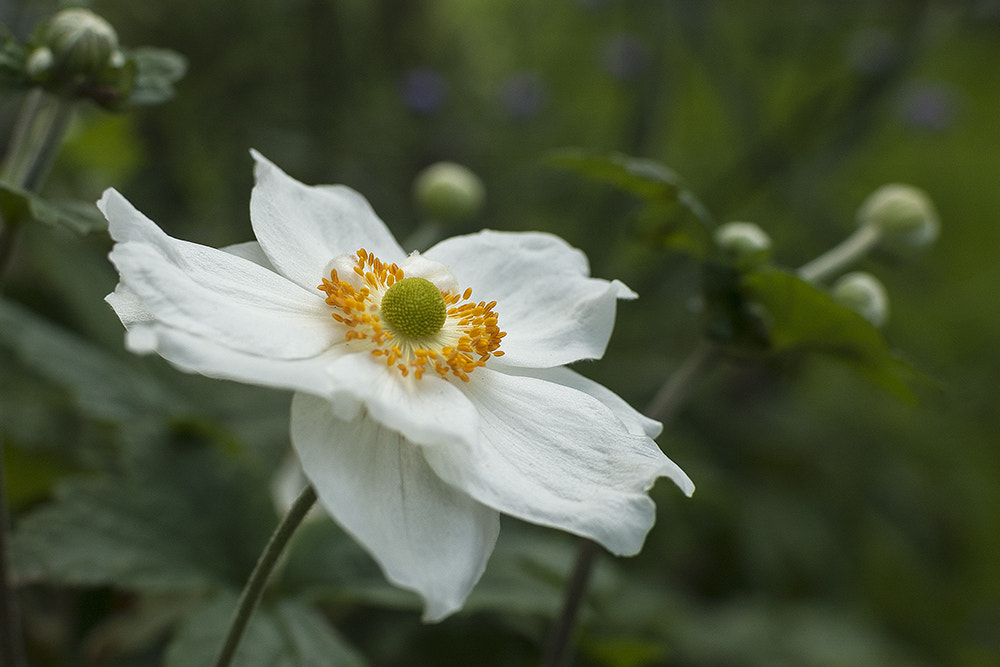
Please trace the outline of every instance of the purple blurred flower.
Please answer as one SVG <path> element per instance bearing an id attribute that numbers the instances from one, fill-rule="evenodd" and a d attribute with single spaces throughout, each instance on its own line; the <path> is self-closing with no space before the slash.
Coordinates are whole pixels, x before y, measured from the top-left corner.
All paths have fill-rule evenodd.
<path id="1" fill-rule="evenodd" d="M 405 107 L 414 112 L 422 114 L 431 114 L 439 110 L 445 102 L 449 93 L 447 82 L 441 74 L 433 70 L 425 68 L 411 70 L 404 78 L 401 87 L 401 93 Z"/>
<path id="2" fill-rule="evenodd" d="M 904 124 L 913 129 L 929 131 L 941 131 L 953 126 L 958 112 L 958 96 L 953 88 L 943 83 L 923 82 L 915 82 L 903 91 L 899 99 L 898 112 Z"/>

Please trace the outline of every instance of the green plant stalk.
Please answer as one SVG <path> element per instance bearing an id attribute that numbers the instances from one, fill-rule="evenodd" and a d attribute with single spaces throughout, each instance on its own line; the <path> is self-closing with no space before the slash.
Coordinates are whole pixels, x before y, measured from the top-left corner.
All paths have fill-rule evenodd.
<path id="1" fill-rule="evenodd" d="M 10 148 L 0 168 L 0 181 L 29 192 L 37 191 L 41 186 L 59 149 L 72 115 L 74 106 L 72 102 L 49 96 L 40 89 L 35 89 L 28 94 L 23 104 L 10 141 Z M 21 632 L 19 611 L 15 599 L 9 566 L 7 537 L 9 533 L 10 521 L 4 465 L 4 443 L 0 439 L 0 664 L 19 667 L 27 664 Z M 2 297 L 4 277 L 13 255 L 13 246 L 21 221 L 16 218 L 0 221 L 0 297 Z"/>
<path id="2" fill-rule="evenodd" d="M 28 192 L 37 192 L 44 182 L 61 145 L 76 106 L 72 101 L 56 97 L 36 88 L 28 93 L 14 128 L 8 152 L 0 166 L 0 181 Z M 13 255 L 13 246 L 21 221 L 16 219 L 0 220 L 0 297 L 3 291 L 3 279 Z"/>
<path id="3" fill-rule="evenodd" d="M 312 486 L 308 486 L 294 502 L 272 535 L 260 556 L 242 592 L 228 632 L 215 664 L 218 667 L 225 667 L 231 664 L 246 628 L 261 598 L 271 573 L 293 534 L 317 499 L 316 492 Z"/>
<path id="4" fill-rule="evenodd" d="M 815 284 L 823 282 L 841 273 L 851 265 L 866 255 L 881 240 L 881 232 L 872 225 L 863 225 L 838 245 L 801 267 L 797 273 L 802 280 Z"/>

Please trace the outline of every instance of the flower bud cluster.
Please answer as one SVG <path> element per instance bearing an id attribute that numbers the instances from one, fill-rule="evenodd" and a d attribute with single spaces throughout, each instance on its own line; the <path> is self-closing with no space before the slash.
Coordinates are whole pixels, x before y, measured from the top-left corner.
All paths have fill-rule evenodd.
<path id="1" fill-rule="evenodd" d="M 120 49 L 116 31 L 105 19 L 84 8 L 69 8 L 61 11 L 39 29 L 33 50 L 28 54 L 26 65 L 27 72 L 36 82 L 43 83 L 56 82 L 64 84 L 80 84 L 97 81 L 104 77 L 109 69 L 120 69 L 125 63 L 125 57 Z"/>
<path id="2" fill-rule="evenodd" d="M 136 84 L 137 68 L 131 57 L 121 49 L 116 31 L 105 19 L 85 8 L 76 7 L 61 10 L 41 25 L 21 51 L 23 66 L 18 76 L 24 86 L 40 86 L 57 96 L 71 98 L 88 98 L 107 108 L 120 108 L 128 98 Z"/>
<path id="3" fill-rule="evenodd" d="M 863 201 L 857 212 L 858 229 L 842 243 L 801 268 L 798 275 L 803 279 L 815 283 L 823 282 L 841 273 L 877 246 L 899 254 L 916 251 L 929 245 L 938 237 L 940 225 L 937 213 L 931 200 L 925 192 L 911 185 L 892 183 L 878 188 Z M 889 303 L 885 288 L 873 275 L 863 272 L 853 272 L 841 276 L 831 287 L 831 294 L 836 301 L 860 314 L 878 328 L 888 321 Z"/>

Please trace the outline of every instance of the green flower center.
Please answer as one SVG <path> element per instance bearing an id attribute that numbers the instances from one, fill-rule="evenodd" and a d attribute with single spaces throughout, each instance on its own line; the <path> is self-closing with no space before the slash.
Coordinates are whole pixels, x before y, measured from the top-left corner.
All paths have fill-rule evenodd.
<path id="1" fill-rule="evenodd" d="M 409 277 L 397 282 L 387 289 L 381 301 L 381 317 L 398 333 L 411 338 L 420 339 L 429 337 L 440 331 L 446 319 L 446 303 L 441 293 L 435 285 L 426 279 L 418 277 Z"/>

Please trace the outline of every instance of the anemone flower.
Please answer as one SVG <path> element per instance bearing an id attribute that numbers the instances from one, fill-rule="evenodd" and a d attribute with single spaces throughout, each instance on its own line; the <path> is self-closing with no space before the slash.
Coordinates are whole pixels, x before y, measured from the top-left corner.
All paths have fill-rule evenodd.
<path id="1" fill-rule="evenodd" d="M 158 353 L 179 369 L 217 378 L 292 390 L 290 441 L 324 509 L 372 555 L 390 581 L 423 597 L 425 621 L 437 621 L 459 609 L 483 572 L 498 535 L 500 513 L 593 539 L 618 556 L 638 553 L 655 519 L 655 505 L 646 493 L 658 477 L 667 476 L 689 496 L 694 487 L 685 473 L 662 453 L 653 439 L 661 429 L 608 389 L 565 367 L 572 361 L 601 358 L 612 331 L 617 300 L 636 297 L 622 282 L 590 278 L 586 256 L 551 234 L 485 231 L 444 240 L 423 253 L 406 253 L 360 193 L 343 186 L 305 186 L 254 151 L 256 183 L 251 196 L 251 221 L 257 241 L 218 249 L 172 238 L 112 189 L 99 202 L 115 244 L 110 255 L 121 281 L 107 299 L 127 329 L 126 346 L 136 353 Z"/>

